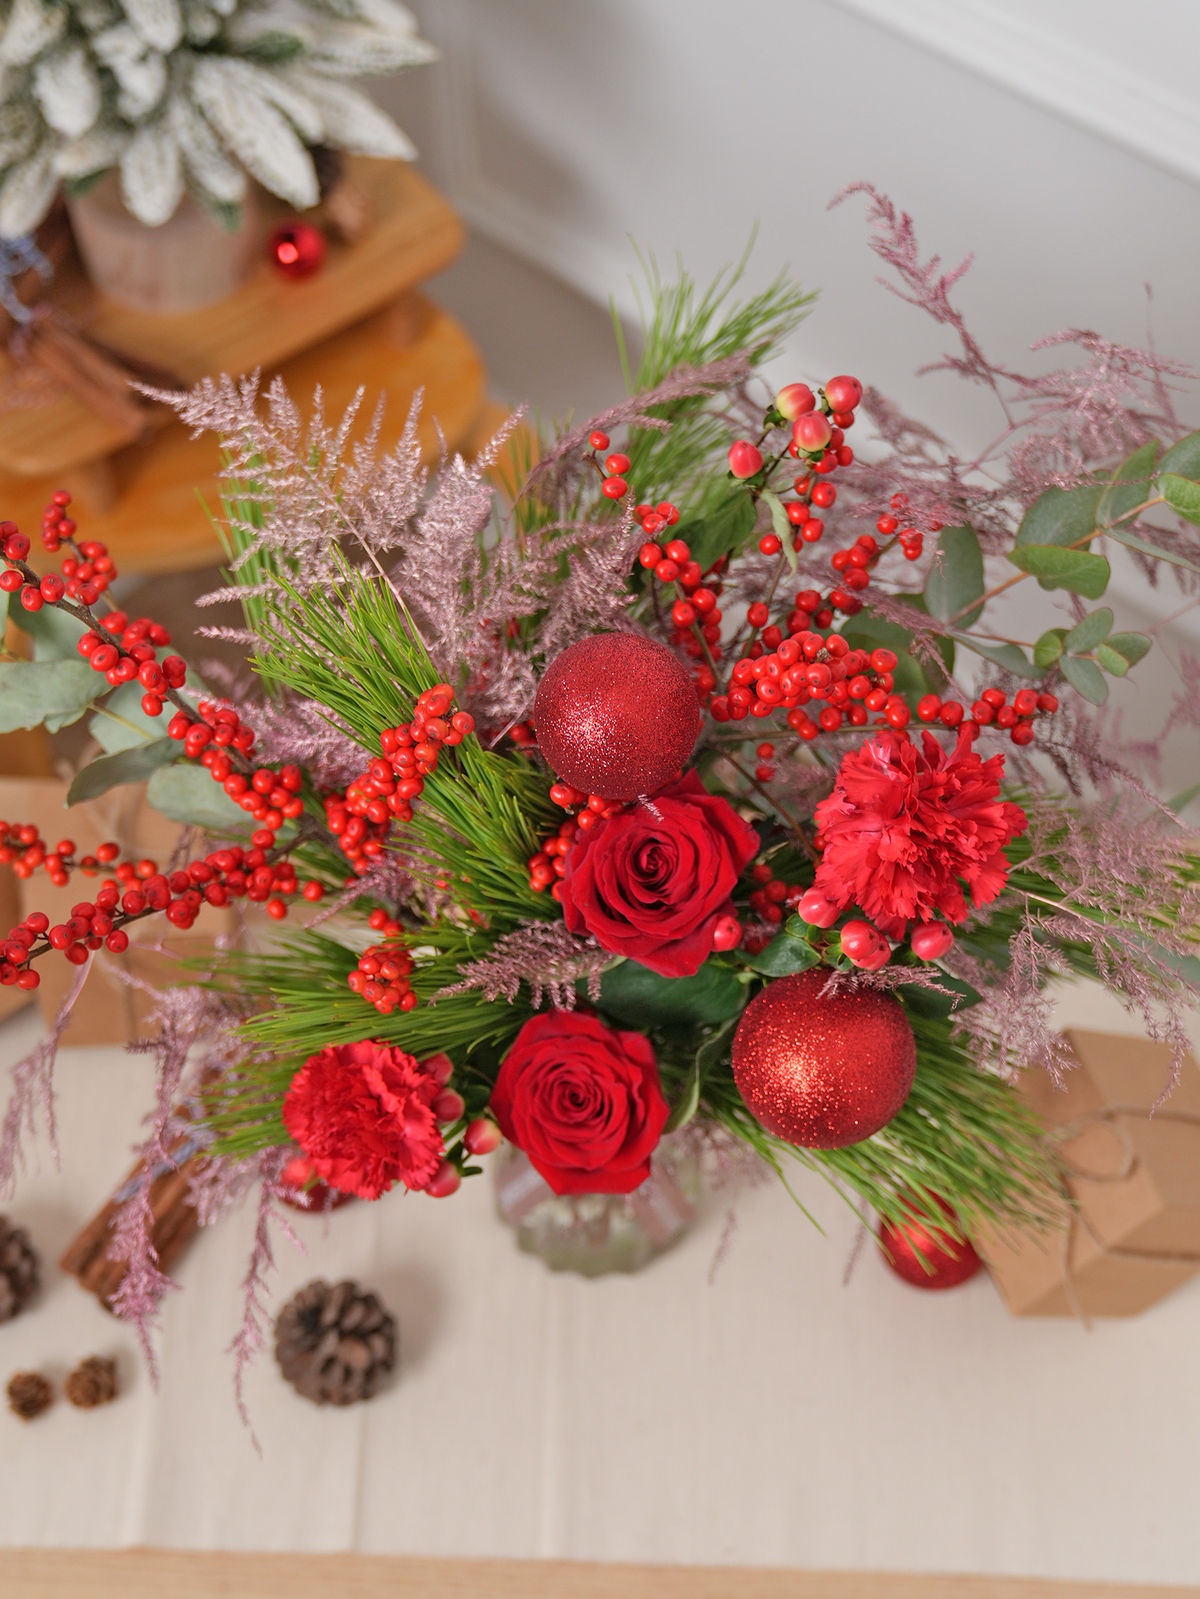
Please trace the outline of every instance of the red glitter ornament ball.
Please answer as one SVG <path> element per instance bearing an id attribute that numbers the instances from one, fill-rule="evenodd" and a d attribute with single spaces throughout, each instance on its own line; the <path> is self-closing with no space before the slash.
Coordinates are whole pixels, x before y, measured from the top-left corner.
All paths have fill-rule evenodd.
<path id="1" fill-rule="evenodd" d="M 768 1131 L 798 1147 L 838 1148 L 860 1142 L 887 1124 L 901 1108 L 912 1086 L 916 1064 L 915 1040 L 900 1002 L 889 994 L 865 988 L 822 994 L 831 973 L 818 969 L 774 980 L 748 1006 L 738 1026 L 733 1042 L 733 1068 L 737 1085 L 749 1109 Z"/>
<path id="2" fill-rule="evenodd" d="M 307 223 L 295 222 L 280 227 L 271 234 L 268 247 L 269 259 L 280 273 L 292 279 L 301 279 L 316 273 L 323 264 L 326 251 L 325 238 L 319 230 Z"/>
<path id="3" fill-rule="evenodd" d="M 982 1260 L 969 1242 L 952 1237 L 920 1210 L 915 1210 L 909 1220 L 897 1226 L 881 1222 L 878 1234 L 880 1251 L 886 1264 L 903 1280 L 917 1288 L 938 1290 L 958 1286 L 973 1277 L 982 1268 Z M 945 1216 L 952 1221 L 957 1220 L 951 1208 L 943 1201 L 938 1201 Z"/>
<path id="4" fill-rule="evenodd" d="M 629 633 L 606 633 L 585 638 L 561 653 L 545 671 L 537 692 L 533 716 L 541 752 L 558 777 L 583 793 L 623 803 L 653 793 L 682 772 L 702 724 L 695 691 L 683 666 L 666 647 L 643 636 Z"/>

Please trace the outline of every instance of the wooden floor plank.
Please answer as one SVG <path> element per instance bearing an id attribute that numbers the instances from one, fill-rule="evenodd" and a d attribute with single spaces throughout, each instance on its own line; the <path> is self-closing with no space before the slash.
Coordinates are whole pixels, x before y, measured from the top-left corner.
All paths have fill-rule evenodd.
<path id="1" fill-rule="evenodd" d="M 456 1560 L 338 1554 L 264 1554 L 145 1549 L 116 1551 L 13 1549 L 0 1552 L 4 1599 L 185 1599 L 425 1599 L 434 1594 L 440 1599 L 1200 1599 L 1200 1589 L 982 1576 L 790 1571 L 767 1569 L 642 1566 L 554 1561 Z"/>

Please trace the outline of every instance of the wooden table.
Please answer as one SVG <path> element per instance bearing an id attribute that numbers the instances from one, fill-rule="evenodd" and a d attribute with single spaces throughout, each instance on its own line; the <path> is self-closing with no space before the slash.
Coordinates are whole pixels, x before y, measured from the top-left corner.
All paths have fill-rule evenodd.
<path id="1" fill-rule="evenodd" d="M 369 196 L 374 222 L 354 245 L 331 244 L 325 267 L 310 279 L 294 282 L 280 275 L 264 260 L 240 291 L 216 305 L 184 316 L 146 315 L 118 306 L 86 288 L 76 261 L 61 270 L 55 290 L 99 342 L 170 369 L 182 381 L 261 368 L 265 382 L 278 372 L 303 408 L 320 382 L 331 416 L 348 404 L 360 384 L 367 390 L 363 428 L 380 390 L 390 398 L 383 446 L 399 437 L 413 393 L 425 389 L 421 441 L 430 457 L 438 450 L 438 428 L 450 448 L 472 451 L 496 423 L 498 412 L 486 410 L 484 366 L 477 350 L 458 323 L 414 293 L 416 285 L 451 262 L 460 250 L 464 231 L 455 213 L 434 189 L 406 164 L 362 159 L 351 162 L 351 176 Z M 59 487 L 73 492 L 86 534 L 106 541 L 122 569 L 146 572 L 189 568 L 221 559 L 222 550 L 199 499 L 218 510 L 216 439 L 191 440 L 178 422 L 164 416 L 145 439 L 130 445 L 116 428 L 67 393 L 46 406 L 0 413 L 0 515 L 35 530 L 48 495 Z"/>

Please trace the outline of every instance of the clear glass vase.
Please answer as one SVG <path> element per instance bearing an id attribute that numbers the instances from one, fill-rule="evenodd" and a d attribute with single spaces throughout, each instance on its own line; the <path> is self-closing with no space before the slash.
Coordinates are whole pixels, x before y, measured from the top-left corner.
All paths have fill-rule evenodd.
<path id="1" fill-rule="evenodd" d="M 630 1194 L 555 1195 L 521 1150 L 507 1144 L 492 1162 L 497 1213 L 514 1231 L 519 1249 L 540 1257 L 550 1269 L 593 1277 L 615 1272 L 636 1272 L 676 1243 L 692 1222 L 701 1187 L 701 1162 L 689 1139 L 668 1137 L 661 1142 L 652 1159 L 650 1178 Z"/>

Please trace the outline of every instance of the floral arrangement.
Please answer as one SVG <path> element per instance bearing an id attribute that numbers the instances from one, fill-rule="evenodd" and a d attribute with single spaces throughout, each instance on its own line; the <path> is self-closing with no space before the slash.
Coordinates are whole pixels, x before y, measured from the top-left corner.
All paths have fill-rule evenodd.
<path id="1" fill-rule="evenodd" d="M 346 0 L 338 5 L 241 3 L 233 0 L 137 0 L 122 6 L 110 0 L 5 0 L 0 7 L 0 239 L 18 239 L 32 232 L 48 211 L 60 185 L 81 194 L 112 168 L 119 171 L 123 202 L 148 227 L 167 221 L 188 188 L 222 224 L 233 230 L 239 223 L 248 175 L 299 209 L 318 203 L 318 177 L 309 148 L 326 146 L 372 156 L 411 159 L 415 152 L 405 134 L 348 79 L 389 74 L 434 60 L 434 49 L 417 37 L 413 15 L 396 0 Z"/>
<path id="2" fill-rule="evenodd" d="M 12 619 L 33 637 L 37 659 L 0 665 L 2 724 L 60 726 L 87 713 L 104 753 L 78 771 L 71 801 L 147 779 L 150 803 L 188 827 L 170 864 L 124 858 L 114 843 L 86 859 L 11 821 L 0 854 L 22 875 L 104 878 L 61 926 L 33 913 L 3 944 L 0 982 L 34 988 L 42 959 L 89 964 L 126 947 L 128 924 L 157 914 L 186 930 L 204 905 L 255 903 L 280 923 L 278 936 L 209 955 L 160 1003 L 159 1090 L 142 1185 L 126 1203 L 116 1247 L 131 1264 L 115 1308 L 147 1327 L 164 1284 L 147 1233 L 149 1174 L 170 1157 L 184 1099 L 207 1157 L 195 1199 L 205 1220 L 260 1181 L 260 1223 L 238 1356 L 259 1342 L 269 1214 L 290 1177 L 375 1201 L 395 1187 L 448 1197 L 503 1138 L 520 1148 L 555 1194 L 633 1192 L 663 1136 L 687 1126 L 709 1150 L 747 1150 L 782 1176 L 796 1159 L 875 1212 L 892 1237 L 959 1241 L 983 1226 L 1036 1224 L 1059 1180 L 1051 1148 L 1012 1082 L 1018 1070 L 1062 1064 L 1045 985 L 1056 974 L 1098 978 L 1182 1053 L 1181 1015 L 1195 994 L 1199 853 L 1130 768 L 1103 711 L 1107 680 L 1135 668 L 1152 639 L 1114 628 L 1107 549 L 1115 542 L 1192 593 L 1200 570 L 1200 434 L 1186 434 L 1172 408 L 1178 366 L 1087 334 L 1067 334 L 1081 364 L 1031 378 L 988 362 L 948 297 L 955 277 L 919 257 L 910 221 L 869 190 L 877 250 L 899 275 L 901 293 L 957 335 L 947 366 L 993 392 L 1006 418 L 999 442 L 970 462 L 849 375 L 765 393 L 755 371 L 807 312 L 809 299 L 785 278 L 747 302 L 653 279 L 654 307 L 628 401 L 551 439 L 509 430 L 479 460 L 423 469 L 412 416 L 394 451 L 350 442 L 352 419 L 304 421 L 280 387 L 222 380 L 166 400 L 225 451 L 230 597 L 242 602 L 253 679 L 205 682 L 154 623 L 105 608 L 114 565 L 104 546 L 78 538 L 65 492 L 47 508 L 41 538 L 63 567 L 39 578 L 24 533 L 3 526 Z M 54 1039 L 16 1067 L 0 1156 L 7 1181 L 48 1080 Z M 1061 624 L 1023 638 L 1018 586 L 1033 579 L 1061 603 Z M 1173 714 L 1194 717 L 1196 662 Z M 517 491 L 494 490 L 487 474 L 506 459 Z"/>

